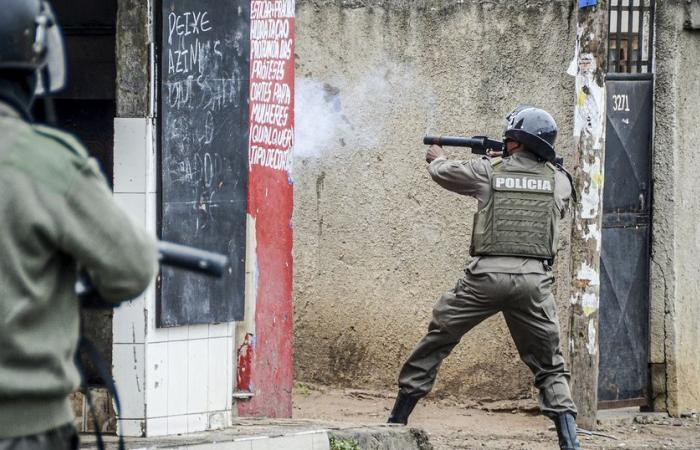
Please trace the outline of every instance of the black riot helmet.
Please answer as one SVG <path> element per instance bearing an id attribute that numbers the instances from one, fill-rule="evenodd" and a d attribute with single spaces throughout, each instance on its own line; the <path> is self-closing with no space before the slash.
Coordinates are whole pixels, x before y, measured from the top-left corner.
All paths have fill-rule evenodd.
<path id="1" fill-rule="evenodd" d="M 0 73 L 7 71 L 12 73 L 21 72 L 31 73 L 35 72 L 37 76 L 37 95 L 58 91 L 64 87 L 66 78 L 66 69 L 64 44 L 61 32 L 50 4 L 45 0 L 3 0 L 0 6 L 0 41 L 2 45 L 0 49 Z"/>
<path id="2" fill-rule="evenodd" d="M 553 162 L 556 156 L 554 147 L 558 129 L 555 121 L 551 115 L 542 109 L 526 105 L 522 105 L 515 108 L 506 118 L 506 124 L 504 133 L 504 137 L 521 143 L 525 146 L 527 150 L 535 154 L 546 161 Z"/>

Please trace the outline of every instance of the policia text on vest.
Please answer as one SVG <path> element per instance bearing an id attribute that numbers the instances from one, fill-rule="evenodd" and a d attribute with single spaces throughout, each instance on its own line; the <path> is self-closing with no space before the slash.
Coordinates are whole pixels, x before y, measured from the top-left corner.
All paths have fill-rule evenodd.
<path id="1" fill-rule="evenodd" d="M 550 180 L 525 176 L 520 177 L 514 176 L 496 176 L 494 180 L 494 190 L 532 191 L 549 192 L 553 192 L 553 188 Z"/>

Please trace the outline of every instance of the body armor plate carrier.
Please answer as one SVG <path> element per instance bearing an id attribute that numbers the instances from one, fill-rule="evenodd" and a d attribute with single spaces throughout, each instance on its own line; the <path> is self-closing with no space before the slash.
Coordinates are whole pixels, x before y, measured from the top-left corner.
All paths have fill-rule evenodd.
<path id="1" fill-rule="evenodd" d="M 499 159 L 492 161 L 493 173 L 491 178 L 492 192 L 491 197 L 485 207 L 475 215 L 470 252 L 472 256 L 514 256 L 553 260 L 556 253 L 558 234 L 557 229 L 560 213 L 556 205 L 554 195 L 554 183 L 556 168 L 549 163 L 539 164 L 530 171 L 510 168 Z"/>

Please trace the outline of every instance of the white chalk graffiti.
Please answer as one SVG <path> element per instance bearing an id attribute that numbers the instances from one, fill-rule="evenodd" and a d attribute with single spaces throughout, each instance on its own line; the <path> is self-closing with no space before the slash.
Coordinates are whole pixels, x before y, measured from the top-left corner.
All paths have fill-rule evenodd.
<path id="1" fill-rule="evenodd" d="M 192 35 L 197 35 L 210 31 L 212 28 L 209 20 L 207 11 L 192 11 L 179 14 L 172 12 L 169 15 L 169 36 L 168 41 L 169 45 L 172 45 L 174 36 L 182 37 Z"/>

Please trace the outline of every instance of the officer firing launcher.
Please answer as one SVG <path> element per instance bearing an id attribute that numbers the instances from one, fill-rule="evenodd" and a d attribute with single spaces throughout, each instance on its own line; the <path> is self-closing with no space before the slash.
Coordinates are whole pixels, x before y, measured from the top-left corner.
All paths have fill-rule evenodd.
<path id="1" fill-rule="evenodd" d="M 428 135 L 423 138 L 423 143 L 427 145 L 452 146 L 457 147 L 470 147 L 473 154 L 492 156 L 488 153 L 490 152 L 501 154 L 505 147 L 504 142 L 492 139 L 485 136 L 474 136 L 470 138 L 449 136 L 434 136 Z M 554 165 L 563 166 L 564 161 L 562 156 L 555 156 Z"/>

